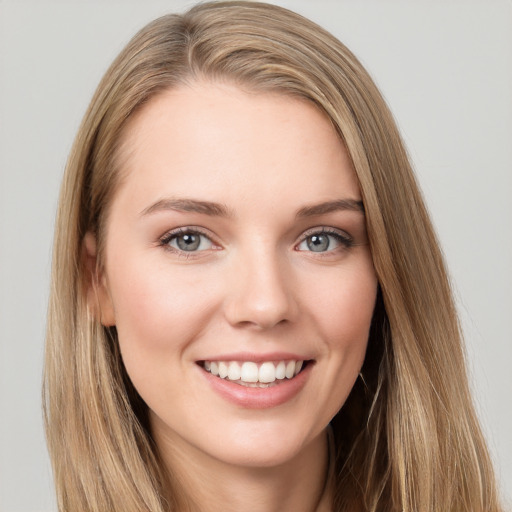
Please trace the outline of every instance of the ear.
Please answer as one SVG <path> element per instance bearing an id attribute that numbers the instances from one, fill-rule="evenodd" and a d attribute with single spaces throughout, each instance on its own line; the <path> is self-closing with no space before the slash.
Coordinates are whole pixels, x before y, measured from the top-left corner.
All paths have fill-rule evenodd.
<path id="1" fill-rule="evenodd" d="M 114 309 L 105 273 L 101 271 L 98 262 L 96 236 L 91 232 L 87 232 L 83 240 L 83 255 L 85 267 L 87 275 L 87 302 L 96 319 L 100 321 L 103 326 L 115 326 L 115 318 Z"/>

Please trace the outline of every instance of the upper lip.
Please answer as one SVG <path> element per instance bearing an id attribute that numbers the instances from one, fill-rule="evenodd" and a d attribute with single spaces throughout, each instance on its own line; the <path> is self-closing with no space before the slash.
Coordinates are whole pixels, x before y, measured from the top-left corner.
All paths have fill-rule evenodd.
<path id="1" fill-rule="evenodd" d="M 304 361 L 312 359 L 312 358 L 304 354 L 300 354 L 288 352 L 269 352 L 265 353 L 243 352 L 238 352 L 232 353 L 221 354 L 209 357 L 205 357 L 198 361 L 241 361 L 243 362 L 248 361 L 258 363 L 269 361 L 280 361 L 287 360 Z"/>

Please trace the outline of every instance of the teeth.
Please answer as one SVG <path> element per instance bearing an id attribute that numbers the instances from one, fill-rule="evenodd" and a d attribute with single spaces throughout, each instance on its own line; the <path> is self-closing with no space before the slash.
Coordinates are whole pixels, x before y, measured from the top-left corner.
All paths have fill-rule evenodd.
<path id="1" fill-rule="evenodd" d="M 256 363 L 252 362 L 243 362 L 241 369 L 241 380 L 248 383 L 253 383 L 258 382 L 258 368 Z"/>
<path id="2" fill-rule="evenodd" d="M 292 360 L 287 363 L 286 366 L 285 374 L 286 378 L 291 379 L 294 375 L 296 362 Z"/>
<path id="3" fill-rule="evenodd" d="M 277 379 L 281 380 L 285 378 L 286 374 L 285 372 L 286 370 L 286 364 L 284 361 L 280 361 L 282 362 L 279 362 L 276 368 L 276 373 L 275 371 L 276 379 Z"/>
<path id="4" fill-rule="evenodd" d="M 227 377 L 228 373 L 228 366 L 227 364 L 223 362 L 219 362 L 218 365 L 219 377 L 222 378 L 223 378 Z"/>
<path id="5" fill-rule="evenodd" d="M 235 381 L 240 379 L 241 377 L 241 370 L 240 366 L 236 361 L 235 363 L 234 361 L 229 363 L 228 378 L 230 380 Z"/>
<path id="6" fill-rule="evenodd" d="M 259 382 L 264 383 L 268 383 L 272 382 L 276 380 L 276 368 L 272 362 L 265 362 L 260 366 L 259 371 Z"/>
<path id="7" fill-rule="evenodd" d="M 269 384 L 273 383 L 277 380 L 290 379 L 297 375 L 302 370 L 304 360 L 290 360 L 288 361 L 272 361 L 264 362 L 259 365 L 254 362 L 247 361 L 242 363 L 235 361 L 204 361 L 203 367 L 213 375 L 241 384 L 259 387 L 258 384 Z"/>

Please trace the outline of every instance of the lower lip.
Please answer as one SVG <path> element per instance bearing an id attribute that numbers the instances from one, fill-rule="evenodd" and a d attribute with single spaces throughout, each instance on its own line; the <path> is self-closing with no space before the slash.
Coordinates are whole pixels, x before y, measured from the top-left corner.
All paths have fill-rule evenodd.
<path id="1" fill-rule="evenodd" d="M 305 368 L 297 375 L 293 378 L 280 380 L 278 384 L 266 388 L 252 387 L 248 387 L 214 376 L 202 368 L 200 369 L 214 391 L 218 393 L 221 397 L 238 406 L 251 409 L 265 409 L 279 406 L 293 399 L 301 391 L 310 375 L 313 365 L 310 361 Z"/>

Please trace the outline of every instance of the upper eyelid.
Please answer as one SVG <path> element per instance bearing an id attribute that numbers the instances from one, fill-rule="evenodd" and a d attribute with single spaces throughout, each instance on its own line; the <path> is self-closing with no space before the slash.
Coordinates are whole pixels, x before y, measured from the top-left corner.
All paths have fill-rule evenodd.
<path id="1" fill-rule="evenodd" d="M 317 234 L 323 234 L 321 233 L 329 234 L 333 234 L 338 235 L 344 238 L 352 240 L 354 238 L 348 232 L 342 229 L 328 226 L 318 226 L 316 227 L 310 228 L 302 232 L 300 236 L 300 241 L 301 241 L 310 236 Z"/>
<path id="2" fill-rule="evenodd" d="M 160 242 L 161 241 L 169 240 L 175 237 L 183 234 L 192 233 L 196 233 L 204 236 L 214 242 L 214 237 L 209 231 L 197 226 L 184 226 L 166 231 L 163 235 L 159 237 Z"/>

